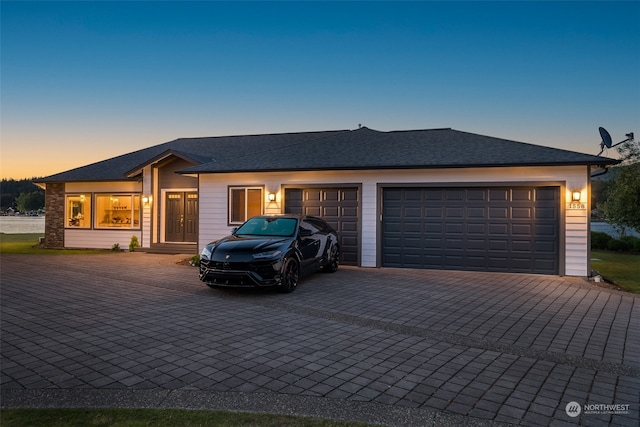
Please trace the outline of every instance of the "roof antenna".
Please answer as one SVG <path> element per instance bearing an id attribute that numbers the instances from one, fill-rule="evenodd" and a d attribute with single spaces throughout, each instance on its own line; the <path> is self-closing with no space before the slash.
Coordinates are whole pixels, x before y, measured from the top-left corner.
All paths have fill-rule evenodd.
<path id="1" fill-rule="evenodd" d="M 358 124 L 358 127 L 359 129 L 362 128 L 362 124 Z"/>
<path id="2" fill-rule="evenodd" d="M 606 148 L 607 149 L 611 148 L 626 142 L 634 140 L 634 134 L 635 133 L 631 132 L 624 135 L 628 138 L 612 145 L 612 139 L 608 131 L 602 127 L 599 127 L 599 132 L 603 141 L 600 144 L 601 151 L 597 155 L 600 156 Z"/>

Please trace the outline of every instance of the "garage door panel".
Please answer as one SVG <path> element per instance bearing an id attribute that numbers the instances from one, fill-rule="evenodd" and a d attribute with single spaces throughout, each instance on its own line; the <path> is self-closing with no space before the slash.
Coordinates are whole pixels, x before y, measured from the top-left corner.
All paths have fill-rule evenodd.
<path id="1" fill-rule="evenodd" d="M 529 236 L 532 234 L 532 230 L 533 226 L 530 224 L 512 224 L 511 235 L 518 236 Z"/>
<path id="2" fill-rule="evenodd" d="M 557 235 L 557 226 L 553 225 L 543 225 L 537 224 L 536 227 L 536 234 L 540 236 L 544 236 L 553 237 Z"/>
<path id="3" fill-rule="evenodd" d="M 503 251 L 507 251 L 509 247 L 509 241 L 504 239 L 496 239 L 490 238 L 488 241 L 487 249 L 491 252 Z"/>
<path id="4" fill-rule="evenodd" d="M 445 223 L 445 228 L 447 235 L 460 235 L 464 234 L 464 228 L 465 228 L 463 223 Z"/>
<path id="5" fill-rule="evenodd" d="M 346 206 L 341 206 L 340 209 L 340 216 L 343 217 L 350 217 L 357 218 L 358 214 L 358 210 L 357 206 L 352 207 L 350 206 L 344 207 Z"/>
<path id="6" fill-rule="evenodd" d="M 308 206 L 304 208 L 304 214 L 310 216 L 321 217 L 321 208 L 318 206 Z"/>
<path id="7" fill-rule="evenodd" d="M 511 193 L 511 201 L 529 201 L 533 200 L 533 191 L 530 189 L 513 189 Z"/>
<path id="8" fill-rule="evenodd" d="M 509 224 L 505 223 L 501 224 L 500 224 L 493 223 L 489 224 L 489 235 L 493 236 L 498 235 L 508 235 L 509 228 Z"/>
<path id="9" fill-rule="evenodd" d="M 467 192 L 467 201 L 486 201 L 488 196 L 487 191 L 488 190 L 476 189 L 468 189 Z"/>
<path id="10" fill-rule="evenodd" d="M 487 226 L 485 223 L 467 223 L 467 235 L 473 236 L 476 235 L 480 235 L 484 236 L 486 234 Z"/>
<path id="11" fill-rule="evenodd" d="M 404 218 L 409 218 L 407 219 L 416 218 L 418 219 L 422 218 L 422 209 L 419 205 L 415 207 L 406 207 L 404 210 L 403 214 Z"/>
<path id="12" fill-rule="evenodd" d="M 487 247 L 487 244 L 485 239 L 478 239 L 468 238 L 466 241 L 466 246 L 467 250 L 471 253 L 473 251 L 485 251 Z"/>
<path id="13" fill-rule="evenodd" d="M 516 207 L 511 210 L 511 219 L 520 219 L 529 220 L 533 218 L 533 208 L 529 207 Z"/>
<path id="14" fill-rule="evenodd" d="M 486 217 L 486 209 L 482 207 L 469 207 L 468 209 L 467 207 L 467 212 L 466 217 L 470 219 L 485 219 Z"/>
<path id="15" fill-rule="evenodd" d="M 383 266 L 415 266 L 417 258 L 415 251 L 419 246 L 416 236 L 422 241 L 422 268 L 468 269 L 472 270 L 528 272 L 554 274 L 558 273 L 559 199 L 559 187 L 427 188 L 395 189 L 383 189 Z M 387 246 L 391 229 L 395 233 L 393 246 Z M 408 241 L 411 249 L 410 262 L 404 251 Z M 417 207 L 423 208 L 421 217 L 416 217 Z M 392 211 L 396 216 L 388 216 Z M 423 224 L 419 228 L 417 222 Z"/>
<path id="16" fill-rule="evenodd" d="M 512 240 L 511 243 L 511 250 L 514 252 L 526 252 L 528 253 L 532 251 L 533 245 L 531 241 L 529 240 Z"/>
<path id="17" fill-rule="evenodd" d="M 446 208 L 445 212 L 446 218 L 450 219 L 453 218 L 463 218 L 464 216 L 464 207 L 449 207 L 451 208 Z"/>
<path id="18" fill-rule="evenodd" d="M 493 189 L 489 189 L 489 200 L 495 203 L 495 202 L 502 201 L 508 201 L 509 199 L 509 192 L 507 189 L 499 188 L 495 188 Z"/>
<path id="19" fill-rule="evenodd" d="M 494 219 L 505 219 L 509 218 L 509 209 L 506 207 L 493 207 L 489 208 L 489 218 Z"/>
<path id="20" fill-rule="evenodd" d="M 322 198 L 322 194 L 321 190 L 307 190 L 305 191 L 304 192 L 304 196 L 303 200 L 306 201 L 320 201 Z"/>

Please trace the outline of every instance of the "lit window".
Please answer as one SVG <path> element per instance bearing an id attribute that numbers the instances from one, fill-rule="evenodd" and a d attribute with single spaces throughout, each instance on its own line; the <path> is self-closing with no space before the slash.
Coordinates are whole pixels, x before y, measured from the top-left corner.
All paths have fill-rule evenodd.
<path id="1" fill-rule="evenodd" d="M 140 195 L 124 194 L 101 194 L 96 196 L 95 223 L 96 228 L 140 228 Z"/>
<path id="2" fill-rule="evenodd" d="M 90 228 L 91 224 L 91 194 L 79 194 L 77 195 L 66 195 L 66 227 L 79 228 Z"/>
<path id="3" fill-rule="evenodd" d="M 248 219 L 254 216 L 261 215 L 263 211 L 263 188 L 259 187 L 231 187 L 229 190 L 229 224 L 240 224 L 244 222 Z"/>

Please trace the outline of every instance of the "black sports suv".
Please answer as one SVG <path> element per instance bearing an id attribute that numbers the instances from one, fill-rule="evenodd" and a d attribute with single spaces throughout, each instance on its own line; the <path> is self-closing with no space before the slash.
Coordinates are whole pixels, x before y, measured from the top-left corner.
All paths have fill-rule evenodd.
<path id="1" fill-rule="evenodd" d="M 291 215 L 279 215 L 277 216 L 258 216 L 250 219 L 233 231 L 231 235 L 208 244 L 201 252 L 199 278 L 210 287 L 242 287 L 273 286 L 282 292 L 292 292 L 296 288 L 299 278 L 304 275 L 321 269 L 328 272 L 335 272 L 338 268 L 340 255 L 337 234 L 325 221 L 314 217 Z"/>

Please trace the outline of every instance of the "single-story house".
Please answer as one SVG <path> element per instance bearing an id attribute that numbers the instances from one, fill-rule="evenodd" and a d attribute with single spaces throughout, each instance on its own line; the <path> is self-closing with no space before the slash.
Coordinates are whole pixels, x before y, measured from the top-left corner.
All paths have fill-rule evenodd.
<path id="1" fill-rule="evenodd" d="M 46 217 L 45 246 L 60 248 L 111 248 L 116 242 L 125 249 L 135 235 L 142 249 L 197 254 L 208 242 L 224 236 L 250 216 L 261 214 L 300 213 L 322 217 L 336 228 L 341 238 L 341 263 L 365 267 L 423 268 L 588 276 L 590 269 L 590 175 L 593 169 L 618 163 L 613 159 L 448 129 L 417 130 L 382 132 L 363 127 L 353 130 L 194 138 L 183 138 L 39 179 L 36 183 L 46 189 Z"/>

